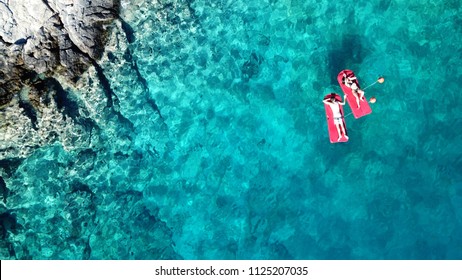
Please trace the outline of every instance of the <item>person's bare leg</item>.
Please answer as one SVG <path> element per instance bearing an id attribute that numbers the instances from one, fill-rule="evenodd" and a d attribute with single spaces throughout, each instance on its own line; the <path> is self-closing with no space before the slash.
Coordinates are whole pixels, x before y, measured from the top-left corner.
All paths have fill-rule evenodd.
<path id="1" fill-rule="evenodd" d="M 358 92 L 360 95 L 360 100 L 364 100 L 364 91 L 362 90 L 358 90 Z"/>
<path id="2" fill-rule="evenodd" d="M 343 131 L 343 135 L 348 141 L 349 138 L 346 133 L 346 130 L 344 126 L 342 124 L 341 127 Z"/>
<path id="3" fill-rule="evenodd" d="M 339 142 L 342 137 L 340 126 L 340 124 L 336 124 L 337 131 L 338 133 L 338 137 L 339 135 L 337 142 L 338 140 Z"/>
<path id="4" fill-rule="evenodd" d="M 359 110 L 360 106 L 360 96 L 359 98 L 358 93 L 357 91 L 353 91 L 353 93 L 356 99 L 357 107 Z"/>

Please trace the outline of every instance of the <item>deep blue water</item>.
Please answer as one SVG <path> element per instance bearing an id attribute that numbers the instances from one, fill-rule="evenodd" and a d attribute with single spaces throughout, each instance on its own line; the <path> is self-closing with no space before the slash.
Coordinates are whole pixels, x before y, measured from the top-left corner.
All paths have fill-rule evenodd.
<path id="1" fill-rule="evenodd" d="M 3 239 L 2 258 L 11 258 L 12 247 L 16 258 L 51 259 L 456 259 L 462 259 L 462 128 L 460 83 L 462 79 L 462 10 L 460 0 L 404 1 L 383 0 L 342 2 L 302 0 L 172 1 L 152 4 L 148 1 L 132 1 L 123 4 L 124 31 L 112 36 L 118 47 L 108 49 L 100 64 L 109 84 L 93 82 L 92 91 L 74 91 L 71 95 L 90 99 L 82 114 L 95 119 L 89 144 L 73 149 L 59 143 L 38 150 L 18 166 L 4 181 L 10 192 L 6 205 L 9 211 L 2 219 L 13 225 Z M 336 76 L 342 69 L 352 69 L 364 87 L 383 75 L 385 82 L 366 89 L 366 97 L 376 96 L 378 102 L 371 105 L 373 113 L 360 119 L 346 118 L 350 139 L 348 143 L 330 144 L 321 97 L 332 91 L 339 92 Z M 113 91 L 112 109 L 107 107 L 108 90 Z"/>

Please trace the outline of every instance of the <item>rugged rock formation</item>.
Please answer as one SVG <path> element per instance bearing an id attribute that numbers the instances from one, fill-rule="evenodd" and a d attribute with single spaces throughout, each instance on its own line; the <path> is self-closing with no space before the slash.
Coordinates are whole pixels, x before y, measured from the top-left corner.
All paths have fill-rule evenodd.
<path id="1" fill-rule="evenodd" d="M 142 191 L 148 180 L 158 178 L 150 172 L 141 175 L 137 166 L 161 166 L 169 137 L 169 132 L 159 104 L 152 92 L 137 59 L 145 53 L 133 51 L 133 44 L 144 45 L 131 26 L 137 27 L 128 15 L 122 12 L 120 20 L 115 20 L 111 27 L 102 57 L 97 60 L 99 53 L 92 52 L 91 42 L 82 39 L 80 47 L 72 40 L 67 41 L 75 45 L 70 50 L 78 49 L 82 59 L 86 59 L 92 64 L 74 84 L 68 82 L 73 72 L 59 65 L 54 71 L 38 74 L 37 70 L 27 70 L 32 73 L 27 83 L 23 82 L 11 101 L 0 110 L 0 259 L 168 259 L 181 258 L 174 250 L 171 228 L 157 216 L 158 210 L 153 202 L 145 204 Z M 132 16 L 137 19 L 142 19 L 143 11 L 132 2 L 124 3 L 138 13 Z M 57 204 L 50 205 L 43 200 L 53 196 Z M 131 220 L 130 224 L 119 225 L 121 220 Z M 126 178 L 131 178 L 132 186 L 125 185 Z M 145 8 L 151 9 L 150 2 L 145 2 Z M 59 164 L 50 163 L 60 157 Z M 123 236 L 123 240 L 118 238 L 113 236 Z M 149 36 L 157 37 L 158 33 Z M 38 173 L 41 179 L 35 178 Z"/>
<path id="2" fill-rule="evenodd" d="M 110 22 L 118 16 L 120 3 L 116 0 L 42 0 L 16 1 L 0 0 L 0 60 L 0 159 L 9 158 L 12 153 L 21 158 L 36 147 L 52 141 L 60 136 L 55 132 L 63 129 L 62 123 L 69 123 L 69 109 L 63 109 L 63 103 L 74 102 L 64 91 L 59 81 L 74 83 L 90 65 L 96 65 L 96 61 L 102 56 Z M 66 111 L 64 115 L 55 111 Z M 35 134 L 27 133 L 35 130 Z M 20 142 L 28 144 L 21 146 Z"/>
<path id="3" fill-rule="evenodd" d="M 56 71 L 66 75 L 69 79 L 75 79 L 91 64 L 89 60 L 100 58 L 104 45 L 106 24 L 116 17 L 118 13 L 118 5 L 115 1 L 99 0 L 52 0 L 8 1 L 0 0 L 0 20 L 2 28 L 0 32 L 0 51 L 2 58 L 0 62 L 0 105 L 4 105 L 10 102 L 14 95 L 26 84 L 35 82 L 38 75 L 49 75 Z"/>

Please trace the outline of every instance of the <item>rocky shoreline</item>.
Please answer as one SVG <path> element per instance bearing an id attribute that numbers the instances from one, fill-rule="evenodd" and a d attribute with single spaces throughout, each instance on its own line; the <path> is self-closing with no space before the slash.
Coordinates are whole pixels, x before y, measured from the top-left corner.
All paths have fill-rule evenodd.
<path id="1" fill-rule="evenodd" d="M 182 258 L 173 250 L 171 229 L 159 218 L 155 209 L 145 205 L 142 190 L 155 171 L 141 172 L 137 166 L 162 166 L 164 150 L 169 139 L 166 122 L 145 77 L 145 69 L 138 63 L 140 58 L 133 50 L 143 45 L 132 27 L 137 25 L 137 21 L 153 17 L 142 8 L 151 10 L 150 2 L 136 1 L 106 4 L 102 1 L 61 0 L 47 1 L 34 0 L 27 5 L 35 12 L 41 8 L 48 17 L 41 29 L 26 28 L 38 31 L 32 37 L 23 32 L 19 37 L 0 35 L 4 43 L 0 44 L 4 59 L 1 71 L 12 70 L 6 74 L 16 78 L 7 80 L 5 74 L 1 75 L 2 88 L 10 86 L 11 90 L 2 92 L 3 103 L 0 108 L 0 234 L 0 258 L 5 259 L 99 259 Z M 149 139 L 156 139 L 156 143 L 140 141 L 140 131 L 149 132 Z M 1 0 L 0 20 L 6 22 L 5 9 L 9 4 Z M 168 7 L 173 8 L 169 1 L 163 1 L 168 3 L 157 5 L 155 11 L 162 12 Z M 131 178 L 131 187 L 124 184 L 126 175 Z M 120 221 L 134 221 L 120 228 Z M 124 240 L 114 239 L 117 235 L 124 236 Z M 49 198 L 53 200 L 51 204 L 43 200 Z M 151 246 L 144 246 L 147 239 Z M 28 62 L 23 57 L 30 55 Z M 40 47 L 39 42 L 48 43 Z M 152 26 L 162 25 L 155 22 Z"/>
<path id="2" fill-rule="evenodd" d="M 119 17 L 120 1 L 94 0 L 46 0 L 14 1 L 0 0 L 0 19 L 3 27 L 0 32 L 0 161 L 20 159 L 25 157 L 40 146 L 58 141 L 64 143 L 78 140 L 85 125 L 75 118 L 80 114 L 78 102 L 66 88 L 78 86 L 78 80 L 89 67 L 97 65 L 103 53 L 111 30 L 114 26 L 113 21 Z"/>

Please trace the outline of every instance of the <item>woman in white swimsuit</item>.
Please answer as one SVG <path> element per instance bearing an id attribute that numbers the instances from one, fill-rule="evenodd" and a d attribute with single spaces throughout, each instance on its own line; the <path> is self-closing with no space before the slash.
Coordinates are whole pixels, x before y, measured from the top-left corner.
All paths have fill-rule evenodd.
<path id="1" fill-rule="evenodd" d="M 346 97 L 345 95 L 343 103 L 337 100 L 336 100 L 334 92 L 329 99 L 324 99 L 323 102 L 328 105 L 329 105 L 333 113 L 333 120 L 337 130 L 339 136 L 338 141 L 342 138 L 342 134 L 346 139 L 348 139 L 345 128 L 343 124 L 343 118 L 342 114 L 340 110 L 340 105 L 345 105 L 345 101 Z"/>

